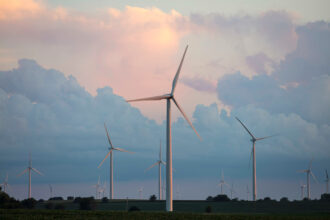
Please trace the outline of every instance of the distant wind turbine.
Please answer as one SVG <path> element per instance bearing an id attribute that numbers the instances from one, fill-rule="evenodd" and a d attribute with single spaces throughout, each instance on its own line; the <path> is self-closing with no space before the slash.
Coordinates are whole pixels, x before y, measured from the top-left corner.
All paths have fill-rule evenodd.
<path id="1" fill-rule="evenodd" d="M 6 192 L 7 187 L 11 186 L 8 184 L 8 173 L 6 173 L 6 177 L 3 183 L 0 184 L 0 186 L 4 187 L 3 188 L 3 192 L 7 193 Z"/>
<path id="2" fill-rule="evenodd" d="M 117 147 L 113 147 L 108 131 L 108 130 L 105 123 L 104 122 L 104 126 L 106 133 L 107 137 L 110 147 L 109 149 L 108 147 L 109 152 L 108 153 L 103 160 L 99 165 L 98 167 L 99 169 L 110 154 L 110 186 L 109 191 L 110 195 L 110 199 L 113 199 L 113 151 L 117 150 L 118 151 L 132 153 L 134 153 Z"/>
<path id="3" fill-rule="evenodd" d="M 249 199 L 249 193 L 250 193 L 248 185 L 246 187 L 247 198 L 247 202 Z"/>
<path id="4" fill-rule="evenodd" d="M 99 175 L 98 180 L 97 184 L 96 184 L 91 187 L 96 188 L 96 194 L 95 199 L 98 199 L 99 198 L 100 186 L 100 177 Z"/>
<path id="5" fill-rule="evenodd" d="M 221 190 L 221 194 L 223 194 L 223 186 L 228 186 L 229 188 L 229 185 L 224 181 L 224 177 L 223 170 L 221 170 L 221 179 L 218 185 L 219 187 L 220 185 Z"/>
<path id="6" fill-rule="evenodd" d="M 143 187 L 140 187 L 138 191 L 139 193 L 139 199 L 142 200 Z"/>
<path id="7" fill-rule="evenodd" d="M 304 188 L 307 186 L 305 184 L 301 183 L 300 183 L 301 197 L 302 201 L 304 198 Z"/>
<path id="8" fill-rule="evenodd" d="M 326 192 L 328 195 L 328 190 L 329 178 L 327 170 L 325 170 L 326 177 L 325 181 L 326 185 Z"/>
<path id="9" fill-rule="evenodd" d="M 231 196 L 231 200 L 233 198 L 233 194 L 237 192 L 234 190 L 234 183 L 232 183 L 230 190 Z"/>
<path id="10" fill-rule="evenodd" d="M 244 128 L 249 134 L 251 136 L 252 148 L 251 155 L 252 153 L 253 159 L 253 176 L 252 180 L 253 190 L 253 201 L 256 201 L 257 195 L 257 187 L 256 170 L 256 164 L 255 147 L 255 143 L 258 141 L 268 138 L 272 137 L 275 135 L 269 136 L 268 136 L 260 138 L 256 138 L 248 129 L 237 117 L 235 117 L 238 121 Z"/>
<path id="11" fill-rule="evenodd" d="M 159 171 L 158 184 L 159 196 L 159 200 L 162 200 L 162 188 L 161 171 L 161 165 L 166 165 L 166 164 L 162 159 L 162 152 L 161 147 L 161 143 L 160 141 L 160 146 L 159 157 L 158 161 L 152 165 L 148 168 L 147 167 L 146 171 L 152 168 L 157 165 L 158 165 L 158 173 Z"/>
<path id="12" fill-rule="evenodd" d="M 32 166 L 31 154 L 29 154 L 29 162 L 28 166 L 23 172 L 18 175 L 19 176 L 20 176 L 27 172 L 29 173 L 29 177 L 28 192 L 28 197 L 30 200 L 31 196 L 31 171 L 33 171 L 42 176 L 44 175 L 41 172 L 34 168 Z"/>
<path id="13" fill-rule="evenodd" d="M 49 184 L 50 196 L 51 199 L 53 196 L 53 189 L 51 185 L 52 184 Z"/>
<path id="14" fill-rule="evenodd" d="M 317 183 L 317 180 L 311 169 L 312 159 L 309 164 L 309 165 L 308 169 L 304 170 L 296 171 L 302 173 L 306 173 L 307 175 L 307 193 L 308 199 L 311 199 L 310 192 L 310 176 L 311 174 L 313 178 Z"/>
<path id="15" fill-rule="evenodd" d="M 145 98 L 136 99 L 132 100 L 127 100 L 127 102 L 142 101 L 147 101 L 166 100 L 167 106 L 167 120 L 166 127 L 167 125 L 166 132 L 166 164 L 167 162 L 166 169 L 166 211 L 173 211 L 173 189 L 172 166 L 172 156 L 171 133 L 171 100 L 172 100 L 188 123 L 192 128 L 200 139 L 201 139 L 199 135 L 193 125 L 190 121 L 187 116 L 174 97 L 174 93 L 179 77 L 181 69 L 188 47 L 186 46 L 184 53 L 177 71 L 172 84 L 172 89 L 170 94 L 168 94 L 157 96 Z"/>
<path id="16" fill-rule="evenodd" d="M 106 197 L 105 196 L 106 188 L 106 182 L 104 182 L 103 186 L 100 187 L 99 193 L 102 193 L 102 198 Z"/>

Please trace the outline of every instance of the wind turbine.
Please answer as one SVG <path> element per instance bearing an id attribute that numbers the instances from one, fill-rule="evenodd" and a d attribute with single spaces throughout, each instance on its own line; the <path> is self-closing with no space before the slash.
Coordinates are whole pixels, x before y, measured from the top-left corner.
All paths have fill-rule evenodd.
<path id="1" fill-rule="evenodd" d="M 106 133 L 107 137 L 110 147 L 109 149 L 108 147 L 109 152 L 108 153 L 103 160 L 99 165 L 98 167 L 99 169 L 110 154 L 110 186 L 109 191 L 110 195 L 110 199 L 113 199 L 113 151 L 119 151 L 123 152 L 134 153 L 117 147 L 113 147 L 108 131 L 108 130 L 105 123 L 104 122 L 104 126 Z"/>
<path id="2" fill-rule="evenodd" d="M 18 175 L 19 176 L 20 176 L 27 172 L 29 173 L 29 183 L 28 188 L 29 186 L 28 191 L 28 197 L 30 200 L 31 196 L 31 171 L 33 171 L 42 176 L 44 175 L 41 172 L 34 168 L 32 166 L 31 154 L 29 154 L 29 162 L 28 166 L 23 172 Z"/>
<path id="3" fill-rule="evenodd" d="M 161 151 L 162 153 L 161 146 L 161 141 L 160 143 L 159 159 L 159 160 L 148 168 L 147 167 L 146 171 L 152 168 L 157 165 L 158 165 L 159 176 L 158 181 L 159 181 L 158 185 L 159 189 L 159 200 L 162 200 L 162 188 L 161 190 L 162 186 L 161 173 L 161 164 L 166 165 L 166 163 L 162 160 L 162 156 Z"/>
<path id="4" fill-rule="evenodd" d="M 10 186 L 8 183 L 8 174 L 7 172 L 6 177 L 3 183 L 0 184 L 0 186 L 4 187 L 3 188 L 3 192 L 7 193 L 6 192 L 6 188 Z"/>
<path id="5" fill-rule="evenodd" d="M 252 153 L 253 159 L 253 176 L 252 180 L 253 190 L 253 201 L 256 201 L 257 193 L 256 173 L 256 165 L 255 148 L 255 143 L 258 141 L 268 138 L 272 137 L 273 136 L 269 136 L 258 138 L 256 138 L 248 129 L 237 117 L 235 117 L 238 121 L 244 128 L 249 134 L 251 136 L 252 148 L 251 155 Z"/>
<path id="6" fill-rule="evenodd" d="M 105 196 L 106 186 L 106 182 L 104 182 L 103 187 L 101 185 L 99 192 L 100 193 L 102 193 L 102 198 L 106 197 Z"/>
<path id="7" fill-rule="evenodd" d="M 327 170 L 325 170 L 326 178 L 325 180 L 326 184 L 326 192 L 328 195 L 328 190 L 329 178 Z"/>
<path id="8" fill-rule="evenodd" d="M 50 196 L 51 199 L 53 196 L 53 189 L 51 185 L 49 183 Z"/>
<path id="9" fill-rule="evenodd" d="M 96 188 L 96 195 L 95 199 L 98 199 L 98 195 L 100 190 L 100 177 L 99 175 L 98 180 L 97 184 L 96 184 L 91 187 Z"/>
<path id="10" fill-rule="evenodd" d="M 249 193 L 250 193 L 248 185 L 246 187 L 247 198 L 247 202 L 249 199 Z"/>
<path id="11" fill-rule="evenodd" d="M 173 189 L 172 166 L 172 154 L 171 131 L 171 99 L 179 110 L 188 123 L 192 128 L 200 139 L 201 139 L 199 135 L 194 127 L 180 106 L 174 97 L 174 93 L 179 77 L 181 69 L 188 47 L 187 45 L 175 76 L 173 80 L 171 93 L 163 95 L 145 98 L 136 99 L 132 100 L 127 100 L 127 102 L 140 101 L 147 101 L 166 100 L 167 107 L 166 108 L 167 112 L 166 135 L 166 164 L 167 162 L 166 169 L 166 211 L 173 211 Z"/>
<path id="12" fill-rule="evenodd" d="M 225 185 L 229 187 L 229 185 L 224 181 L 224 177 L 223 170 L 221 170 L 221 179 L 218 185 L 219 187 L 220 185 L 221 190 L 221 194 L 223 194 L 223 186 Z"/>
<path id="13" fill-rule="evenodd" d="M 140 187 L 138 191 L 139 193 L 139 199 L 142 200 L 143 187 Z"/>
<path id="14" fill-rule="evenodd" d="M 232 183 L 230 190 L 231 196 L 231 200 L 233 195 L 233 194 L 237 192 L 234 190 L 234 184 Z"/>
<path id="15" fill-rule="evenodd" d="M 300 184 L 301 194 L 301 198 L 303 201 L 304 197 L 304 188 L 307 186 L 301 182 Z"/>
<path id="16" fill-rule="evenodd" d="M 301 173 L 306 173 L 307 175 L 307 193 L 308 199 L 312 198 L 310 196 L 310 176 L 311 174 L 313 178 L 317 183 L 317 180 L 311 169 L 311 167 L 312 159 L 309 164 L 309 165 L 308 169 L 304 170 L 297 171 Z"/>

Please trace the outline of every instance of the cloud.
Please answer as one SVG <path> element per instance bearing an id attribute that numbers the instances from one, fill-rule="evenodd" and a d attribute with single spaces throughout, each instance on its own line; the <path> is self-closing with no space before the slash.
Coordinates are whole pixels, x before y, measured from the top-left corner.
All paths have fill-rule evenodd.
<path id="1" fill-rule="evenodd" d="M 298 27 L 297 31 L 299 38 L 296 50 L 286 56 L 285 60 L 281 62 L 274 76 L 280 80 L 283 84 L 290 83 L 307 83 L 317 77 L 325 75 L 325 76 L 329 76 L 330 70 L 330 65 L 328 59 L 330 56 L 330 48 L 329 44 L 330 30 L 330 24 L 323 21 L 319 21 Z"/>
<path id="2" fill-rule="evenodd" d="M 199 91 L 203 91 L 207 92 L 212 93 L 216 91 L 216 82 L 209 81 L 201 78 L 191 78 L 185 77 L 181 79 L 181 82 L 186 85 Z"/>
<path id="3" fill-rule="evenodd" d="M 229 38 L 237 38 L 241 40 L 244 46 L 246 51 L 252 50 L 248 47 L 255 47 L 259 49 L 262 47 L 266 53 L 274 56 L 289 52 L 295 48 L 297 40 L 296 27 L 294 23 L 295 16 L 286 11 L 268 11 L 255 16 L 243 14 L 227 17 L 219 13 L 212 13 L 205 15 L 196 13 L 191 15 L 190 18 L 191 23 L 197 25 L 196 29 L 202 31 L 207 31 L 217 33 L 223 37 L 229 36 Z M 269 51 L 270 48 L 278 52 L 274 54 Z M 257 40 L 258 44 L 255 44 Z"/>
<path id="4" fill-rule="evenodd" d="M 324 95 L 329 93 L 330 80 L 329 75 L 330 65 L 325 61 L 324 57 L 330 57 L 327 50 L 320 49 L 318 50 L 305 50 L 304 48 L 310 47 L 311 42 L 317 42 L 323 45 L 329 45 L 329 38 L 325 38 L 329 31 L 326 27 L 329 26 L 322 23 L 314 23 L 298 28 L 305 31 L 299 31 L 299 37 L 298 46 L 296 50 L 286 56 L 286 57 L 274 70 L 271 75 L 263 75 L 255 76 L 250 79 L 240 73 L 228 75 L 218 81 L 218 98 L 225 103 L 233 107 L 240 107 L 251 104 L 264 109 L 272 113 L 283 113 L 288 114 L 293 113 L 297 114 L 304 119 L 320 125 L 330 125 L 330 116 L 327 110 L 330 106 L 330 100 L 328 96 Z"/>

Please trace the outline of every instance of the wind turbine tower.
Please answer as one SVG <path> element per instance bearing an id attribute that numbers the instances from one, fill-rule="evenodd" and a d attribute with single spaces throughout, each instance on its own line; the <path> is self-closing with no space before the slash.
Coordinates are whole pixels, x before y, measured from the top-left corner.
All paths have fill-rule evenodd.
<path id="1" fill-rule="evenodd" d="M 311 174 L 313 178 L 317 183 L 317 180 L 311 169 L 312 159 L 309 164 L 309 165 L 308 169 L 304 170 L 297 171 L 301 173 L 306 173 L 307 177 L 307 193 L 308 199 L 311 199 L 310 190 L 310 178 Z"/>
<path id="2" fill-rule="evenodd" d="M 109 189 L 110 199 L 113 199 L 113 152 L 115 151 L 119 151 L 123 152 L 134 153 L 117 147 L 113 147 L 108 130 L 105 123 L 104 122 L 104 126 L 106 133 L 108 142 L 110 146 L 110 148 L 108 148 L 109 152 L 108 153 L 103 160 L 99 165 L 98 168 L 100 168 L 105 160 L 110 156 L 110 187 Z"/>
<path id="3" fill-rule="evenodd" d="M 256 170 L 256 164 L 255 147 L 255 143 L 258 141 L 268 138 L 272 137 L 273 136 L 268 136 L 260 138 L 256 138 L 248 129 L 237 117 L 235 117 L 238 121 L 244 128 L 249 134 L 251 137 L 252 147 L 252 151 L 251 153 L 253 157 L 253 170 L 252 177 L 253 195 L 253 201 L 256 201 L 257 195 L 257 187 Z"/>
<path id="4" fill-rule="evenodd" d="M 28 172 L 29 177 L 28 192 L 28 197 L 30 200 L 31 196 L 31 176 L 32 172 L 30 171 L 33 171 L 42 176 L 44 175 L 41 172 L 34 168 L 32 166 L 31 154 L 29 154 L 29 161 L 28 166 L 23 172 L 18 175 L 19 176 L 23 175 L 24 173 Z"/>
<path id="5" fill-rule="evenodd" d="M 136 99 L 132 100 L 127 100 L 127 102 L 142 101 L 147 101 L 166 100 L 166 108 L 167 112 L 166 123 L 166 164 L 167 162 L 166 169 L 166 211 L 173 211 L 173 188 L 172 165 L 172 155 L 171 132 L 171 99 L 179 110 L 183 116 L 195 132 L 200 139 L 201 139 L 195 128 L 186 115 L 179 104 L 174 97 L 174 93 L 179 77 L 181 69 L 188 47 L 187 45 L 177 71 L 172 84 L 172 88 L 171 93 L 163 95 L 145 98 Z"/>
<path id="6" fill-rule="evenodd" d="M 158 165 L 158 173 L 159 171 L 158 184 L 159 196 L 159 200 L 162 200 L 162 188 L 161 171 L 161 165 L 166 165 L 166 164 L 162 159 L 162 154 L 161 145 L 161 141 L 160 143 L 159 160 L 148 168 L 147 167 L 146 171 L 152 168 L 157 165 Z"/>

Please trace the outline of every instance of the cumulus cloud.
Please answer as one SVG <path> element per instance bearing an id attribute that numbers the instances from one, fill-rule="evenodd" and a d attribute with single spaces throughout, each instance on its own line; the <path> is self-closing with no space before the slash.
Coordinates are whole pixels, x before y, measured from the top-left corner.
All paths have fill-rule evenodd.
<path id="1" fill-rule="evenodd" d="M 274 76 L 280 80 L 283 84 L 290 83 L 307 83 L 317 77 L 325 75 L 329 77 L 330 71 L 330 66 L 329 62 L 330 52 L 330 47 L 329 43 L 330 35 L 330 24 L 323 21 L 312 23 L 298 27 L 297 31 L 299 38 L 296 50 L 286 56 L 284 60 L 280 64 Z"/>
<path id="2" fill-rule="evenodd" d="M 271 75 L 261 75 L 252 77 L 251 79 L 239 73 L 227 75 L 218 81 L 218 96 L 221 101 L 228 105 L 235 107 L 241 107 L 249 104 L 253 104 L 270 112 L 275 113 L 293 113 L 297 114 L 304 119 L 320 125 L 330 125 L 330 116 L 327 110 L 330 106 L 330 101 L 329 96 L 323 94 L 329 94 L 329 89 L 330 81 L 329 74 L 330 68 L 329 63 L 325 62 L 325 57 L 330 57 L 328 50 L 318 49 L 305 50 L 311 46 L 312 42 L 317 42 L 326 48 L 329 43 L 329 38 L 323 37 L 330 33 L 327 25 L 322 22 L 299 27 L 298 30 L 305 30 L 305 32 L 299 31 L 299 37 L 298 46 L 296 50 L 286 56 L 284 60 L 277 66 Z"/>

